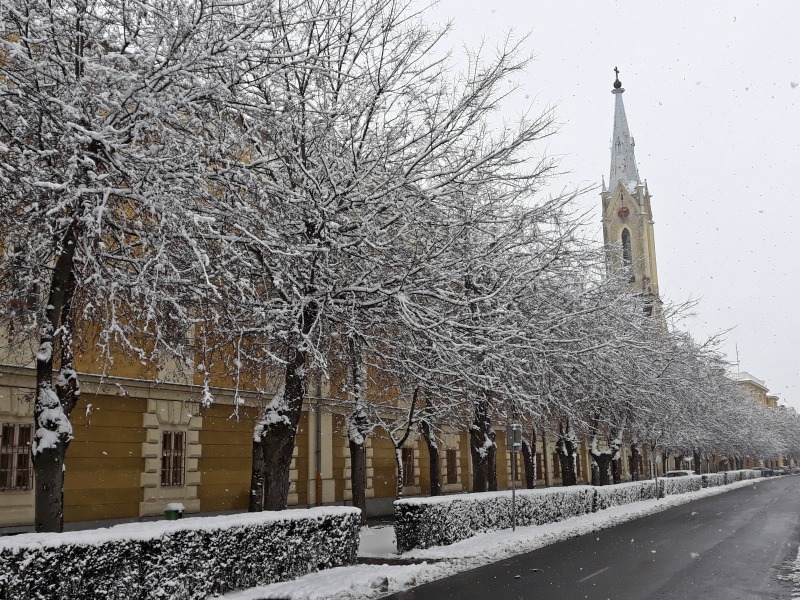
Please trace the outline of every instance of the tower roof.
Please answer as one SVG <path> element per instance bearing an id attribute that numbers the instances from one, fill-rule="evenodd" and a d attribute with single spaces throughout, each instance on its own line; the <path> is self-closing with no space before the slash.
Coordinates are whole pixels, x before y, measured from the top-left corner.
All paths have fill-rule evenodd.
<path id="1" fill-rule="evenodd" d="M 615 67 L 616 78 L 612 92 L 615 96 L 615 102 L 614 125 L 612 139 L 610 175 L 608 189 L 612 194 L 618 183 L 622 182 L 630 192 L 636 187 L 641 183 L 636 164 L 634 150 L 634 141 L 629 129 L 622 97 L 624 90 L 618 77 L 619 71 Z"/>

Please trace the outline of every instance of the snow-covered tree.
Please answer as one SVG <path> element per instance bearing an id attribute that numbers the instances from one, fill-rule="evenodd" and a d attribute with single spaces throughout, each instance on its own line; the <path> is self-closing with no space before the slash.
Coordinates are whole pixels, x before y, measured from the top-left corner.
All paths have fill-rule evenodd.
<path id="1" fill-rule="evenodd" d="M 35 429 L 32 452 L 36 485 L 36 530 L 61 530 L 63 521 L 64 457 L 73 434 L 69 417 L 81 395 L 75 355 L 96 355 L 100 372 L 125 356 L 154 365 L 164 353 L 191 354 L 182 342 L 203 297 L 215 293 L 204 273 L 213 258 L 197 245 L 207 225 L 195 207 L 215 201 L 214 173 L 229 151 L 220 132 L 229 93 L 239 82 L 237 72 L 243 58 L 266 59 L 273 42 L 259 30 L 268 13 L 267 3 L 247 0 L 229 5 L 205 0 L 171 3 L 118 0 L 9 0 L 0 6 L 4 28 L 0 42 L 0 179 L 3 190 L 0 237 L 0 296 L 12 300 L 0 303 L 0 315 L 11 337 L 9 345 L 33 344 L 36 364 Z"/>
<path id="2" fill-rule="evenodd" d="M 264 355 L 285 372 L 284 400 L 270 408 L 261 437 L 267 475 L 265 507 L 278 510 L 286 505 L 289 463 L 305 391 L 305 376 L 312 366 L 326 367 L 326 331 L 351 329 L 366 340 L 351 315 L 392 304 L 403 325 L 412 329 L 422 326 L 434 303 L 421 300 L 449 293 L 441 269 L 456 262 L 450 248 L 470 217 L 454 217 L 453 205 L 460 205 L 462 196 L 490 192 L 497 205 L 507 205 L 531 194 L 550 164 L 536 160 L 531 144 L 550 133 L 551 114 L 495 132 L 487 123 L 505 93 L 505 85 L 523 66 L 515 48 L 500 49 L 492 60 L 475 59 L 467 75 L 453 80 L 446 61 L 434 58 L 442 33 L 429 29 L 408 6 L 385 0 L 339 0 L 298 3 L 293 14 L 306 14 L 309 20 L 288 32 L 282 31 L 286 61 L 283 70 L 261 80 L 240 97 L 240 125 L 246 137 L 237 162 L 224 165 L 228 182 L 214 206 L 222 255 L 238 262 L 248 275 L 228 282 L 236 290 L 227 293 L 250 312 L 240 318 L 252 335 L 268 336 L 274 350 Z"/>

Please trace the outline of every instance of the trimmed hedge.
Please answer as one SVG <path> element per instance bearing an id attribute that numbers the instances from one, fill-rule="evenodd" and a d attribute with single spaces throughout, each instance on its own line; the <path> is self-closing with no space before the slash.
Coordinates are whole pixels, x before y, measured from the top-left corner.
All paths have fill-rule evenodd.
<path id="1" fill-rule="evenodd" d="M 483 532 L 511 528 L 511 491 L 503 491 L 422 498 L 408 498 L 395 501 L 395 531 L 398 552 L 406 552 L 412 549 L 451 544 Z M 650 480 L 599 487 L 577 486 L 517 491 L 517 513 L 516 524 L 520 526 L 553 523 L 572 517 L 638 501 L 673 495 L 760 477 L 757 471 L 743 470 L 697 476 L 659 478 L 657 490 L 655 481 Z"/>
<path id="2" fill-rule="evenodd" d="M 661 497 L 668 495 L 675 495 L 695 491 L 699 491 L 702 487 L 702 476 L 693 475 L 695 476 L 667 477 L 659 478 L 659 485 L 661 488 Z"/>
<path id="3" fill-rule="evenodd" d="M 440 497 L 395 500 L 395 531 L 398 553 L 415 548 L 425 548 L 438 545 L 448 545 L 470 537 L 480 532 L 502 529 L 511 527 L 511 515 L 512 497 L 510 491 L 479 493 Z M 593 512 L 594 488 L 587 486 L 575 486 L 568 488 L 552 488 L 518 491 L 516 495 L 516 525 L 539 525 Z"/>
<path id="4" fill-rule="evenodd" d="M 323 508 L 317 509 L 268 512 L 119 525 L 113 528 L 55 534 L 27 534 L 0 540 L 0 599 L 136 600 L 164 599 L 179 600 L 201 600 L 209 596 L 296 578 L 313 571 L 355 563 L 359 540 L 360 510 L 352 508 Z"/>
<path id="5" fill-rule="evenodd" d="M 731 483 L 745 480 L 758 479 L 762 477 L 760 472 L 749 469 L 742 470 L 705 474 L 701 476 L 703 488 L 710 487 L 715 487 L 725 485 Z"/>
<path id="6" fill-rule="evenodd" d="M 622 505 L 643 500 L 654 499 L 658 497 L 655 481 L 649 480 L 625 483 L 594 488 L 595 494 L 594 512 L 614 506 Z"/>

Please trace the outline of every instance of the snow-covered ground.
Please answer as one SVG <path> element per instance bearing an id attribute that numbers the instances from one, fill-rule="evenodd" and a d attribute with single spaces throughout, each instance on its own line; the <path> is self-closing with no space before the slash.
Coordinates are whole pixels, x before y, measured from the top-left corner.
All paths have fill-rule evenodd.
<path id="1" fill-rule="evenodd" d="M 716 495 L 737 488 L 756 485 L 760 480 L 749 480 L 655 500 L 648 500 L 611 508 L 547 525 L 519 527 L 516 531 L 506 530 L 481 534 L 452 545 L 410 551 L 401 555 L 397 554 L 393 528 L 386 526 L 362 529 L 359 553 L 359 558 L 386 559 L 388 564 L 363 564 L 332 569 L 310 574 L 295 580 L 237 592 L 224 596 L 225 600 L 257 600 L 272 599 L 301 600 L 361 600 L 378 598 L 401 590 L 542 547 L 568 538 L 603 529 L 700 498 Z M 794 573 L 798 590 L 796 597 L 800 598 L 800 556 Z M 395 564 L 399 561 L 415 561 L 416 564 Z"/>
<path id="2" fill-rule="evenodd" d="M 779 576 L 782 579 L 792 582 L 794 589 L 791 597 L 794 599 L 800 599 L 800 547 L 798 550 L 798 554 L 794 561 L 789 561 L 789 563 L 784 565 L 786 573 L 787 574 Z"/>

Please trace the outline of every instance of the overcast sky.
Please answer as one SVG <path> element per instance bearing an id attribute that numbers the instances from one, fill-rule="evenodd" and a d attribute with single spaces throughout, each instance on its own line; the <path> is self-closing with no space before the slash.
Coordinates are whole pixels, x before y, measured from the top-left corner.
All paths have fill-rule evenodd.
<path id="1" fill-rule="evenodd" d="M 733 362 L 738 348 L 740 368 L 764 380 L 771 391 L 800 410 L 800 326 L 798 269 L 800 265 L 800 115 L 800 43 L 800 1 L 681 1 L 657 2 L 592 0 L 580 2 L 501 0 L 441 0 L 427 15 L 434 22 L 455 21 L 449 46 L 474 48 L 483 41 L 495 47 L 510 30 L 518 37 L 530 33 L 525 50 L 536 57 L 509 103 L 509 117 L 529 106 L 556 105 L 561 131 L 547 143 L 549 154 L 562 156 L 562 168 L 569 172 L 552 185 L 555 193 L 562 185 L 599 185 L 602 175 L 608 179 L 613 111 L 613 67 L 619 67 L 629 125 L 635 141 L 640 177 L 647 179 L 651 191 L 661 296 L 672 300 L 699 299 L 696 318 L 686 324 L 698 340 L 731 327 L 724 348 Z M 582 203 L 596 210 L 593 216 L 600 237 L 599 189 L 583 198 Z"/>

